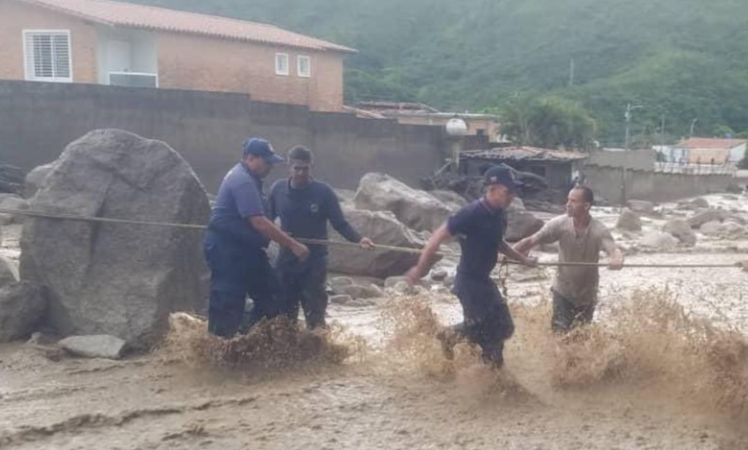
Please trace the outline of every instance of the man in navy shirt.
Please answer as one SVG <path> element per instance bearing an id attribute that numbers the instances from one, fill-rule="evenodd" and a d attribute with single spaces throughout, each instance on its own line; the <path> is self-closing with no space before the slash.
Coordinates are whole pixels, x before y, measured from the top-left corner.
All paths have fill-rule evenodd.
<path id="1" fill-rule="evenodd" d="M 288 160 L 291 174 L 290 178 L 277 181 L 271 189 L 269 200 L 271 220 L 280 218 L 282 230 L 297 238 L 328 240 L 327 226 L 329 222 L 347 241 L 358 243 L 364 248 L 374 248 L 370 239 L 362 237 L 344 217 L 336 194 L 328 185 L 312 178 L 311 173 L 313 158 L 311 151 L 298 145 L 289 151 Z M 285 313 L 294 320 L 298 318 L 299 304 L 303 307 L 307 328 L 314 329 L 326 326 L 325 317 L 328 300 L 326 289 L 327 265 L 327 245 L 310 245 L 310 254 L 306 261 L 300 261 L 287 249 L 281 249 L 276 265 L 281 281 L 282 302 Z"/>
<path id="2" fill-rule="evenodd" d="M 407 278 L 413 284 L 426 273 L 440 245 L 452 236 L 458 236 L 462 250 L 453 290 L 463 308 L 464 322 L 452 328 L 449 333 L 439 333 L 449 357 L 454 344 L 447 334 L 462 336 L 481 347 L 483 361 L 497 368 L 502 368 L 504 341 L 513 335 L 514 324 L 506 303 L 489 274 L 497 264 L 499 252 L 530 267 L 535 265 L 535 261 L 514 250 L 503 239 L 507 224 L 505 210 L 513 200 L 521 184 L 514 179 L 510 169 L 496 165 L 486 172 L 484 180 L 486 191 L 482 198 L 462 208 L 434 233 L 424 249 L 416 266 L 408 272 Z"/>
<path id="3" fill-rule="evenodd" d="M 210 333 L 223 337 L 231 337 L 244 327 L 243 331 L 264 318 L 273 318 L 282 311 L 277 299 L 279 288 L 276 276 L 268 260 L 266 249 L 271 239 L 290 251 L 294 258 L 305 260 L 309 253 L 308 248 L 281 231 L 267 216 L 268 210 L 262 187 L 262 181 L 269 173 L 273 165 L 283 161 L 265 139 L 251 138 L 244 143 L 243 159 L 228 172 L 219 189 L 212 211 L 204 243 L 205 256 L 211 271 L 211 281 L 208 328 Z M 253 301 L 253 307 L 246 322 L 244 318 L 245 302 L 248 295 Z"/>

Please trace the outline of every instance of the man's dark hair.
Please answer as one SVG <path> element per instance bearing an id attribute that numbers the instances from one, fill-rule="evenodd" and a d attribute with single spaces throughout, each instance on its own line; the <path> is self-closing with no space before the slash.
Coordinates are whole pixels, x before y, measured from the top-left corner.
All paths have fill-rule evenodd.
<path id="1" fill-rule="evenodd" d="M 289 151 L 287 156 L 289 161 L 298 161 L 307 163 L 311 164 L 313 160 L 313 156 L 311 151 L 307 148 L 303 146 L 293 146 Z"/>
<path id="2" fill-rule="evenodd" d="M 577 186 L 572 189 L 575 190 L 582 190 L 584 199 L 587 203 L 594 204 L 594 194 L 592 190 L 588 187 L 586 186 Z"/>

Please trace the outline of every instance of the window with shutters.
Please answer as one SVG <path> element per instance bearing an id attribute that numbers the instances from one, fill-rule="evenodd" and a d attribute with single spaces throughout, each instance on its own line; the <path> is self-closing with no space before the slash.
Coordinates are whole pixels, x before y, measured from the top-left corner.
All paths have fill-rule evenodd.
<path id="1" fill-rule="evenodd" d="M 72 82 L 72 68 L 70 38 L 69 31 L 24 30 L 24 47 L 26 80 L 34 81 Z"/>

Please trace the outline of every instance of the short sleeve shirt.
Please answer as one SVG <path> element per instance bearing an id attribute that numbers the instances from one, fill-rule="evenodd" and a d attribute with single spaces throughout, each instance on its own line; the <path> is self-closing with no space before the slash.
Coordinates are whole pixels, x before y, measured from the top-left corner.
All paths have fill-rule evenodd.
<path id="1" fill-rule="evenodd" d="M 616 247 L 610 232 L 604 224 L 598 220 L 592 218 L 586 231 L 578 235 L 574 228 L 573 218 L 566 216 L 559 216 L 549 221 L 535 236 L 542 245 L 558 241 L 560 250 L 559 257 L 559 262 L 575 262 L 598 263 L 601 251 L 612 252 Z M 589 305 L 597 303 L 597 294 L 599 283 L 599 271 L 596 267 L 559 267 L 552 290 L 576 305 Z"/>
<path id="2" fill-rule="evenodd" d="M 447 228 L 450 234 L 458 237 L 462 251 L 460 261 L 457 270 L 459 274 L 478 279 L 488 279 L 497 262 L 499 249 L 505 232 L 507 223 L 504 211 L 491 208 L 482 198 L 466 206 L 450 217 L 447 222 Z"/>

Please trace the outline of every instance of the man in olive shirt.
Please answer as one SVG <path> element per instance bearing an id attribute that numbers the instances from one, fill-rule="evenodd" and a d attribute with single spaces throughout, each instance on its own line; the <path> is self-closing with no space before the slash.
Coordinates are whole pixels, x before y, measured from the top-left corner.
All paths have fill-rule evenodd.
<path id="1" fill-rule="evenodd" d="M 599 263 L 601 249 L 610 257 L 609 269 L 618 270 L 623 266 L 623 255 L 616 245 L 609 230 L 598 220 L 591 217 L 590 210 L 594 202 L 594 194 L 588 187 L 578 186 L 569 191 L 566 208 L 568 214 L 551 219 L 540 231 L 516 244 L 513 248 L 521 253 L 526 254 L 533 248 L 543 244 L 558 242 L 560 248 L 559 263 Z M 552 330 L 561 333 L 567 332 L 575 326 L 591 322 L 596 308 L 599 282 L 598 266 L 559 266 L 552 290 L 553 296 L 553 309 Z"/>

